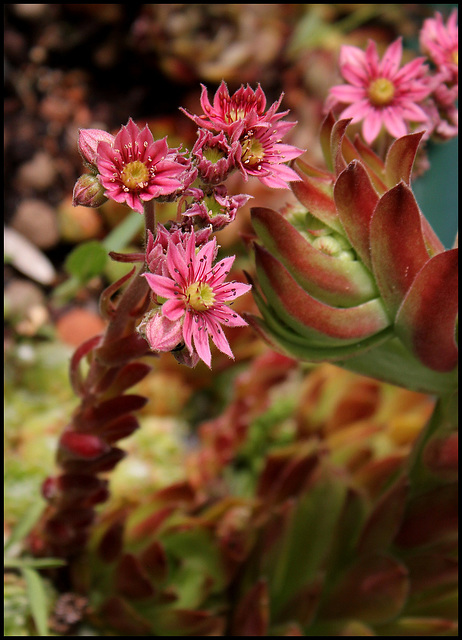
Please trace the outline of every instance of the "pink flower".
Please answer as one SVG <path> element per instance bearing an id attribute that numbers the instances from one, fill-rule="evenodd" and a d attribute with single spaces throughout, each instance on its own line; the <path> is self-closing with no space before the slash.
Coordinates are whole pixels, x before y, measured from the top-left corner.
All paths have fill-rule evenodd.
<path id="1" fill-rule="evenodd" d="M 357 47 L 346 45 L 342 46 L 340 53 L 340 72 L 348 84 L 332 87 L 326 104 L 328 110 L 344 104 L 349 105 L 340 113 L 340 118 L 352 118 L 353 122 L 363 121 L 362 130 L 363 136 L 367 143 L 372 143 L 378 136 L 382 126 L 394 137 L 398 138 L 408 133 L 408 122 L 427 122 L 427 116 L 419 104 L 430 94 L 432 89 L 427 76 L 427 68 L 423 63 L 425 58 L 417 58 L 400 68 L 402 53 L 402 45 L 400 37 L 388 47 L 382 59 L 379 58 L 375 42 L 370 41 L 365 52 Z"/>
<path id="2" fill-rule="evenodd" d="M 238 166 L 245 180 L 250 176 L 257 177 L 262 184 L 271 188 L 288 188 L 288 183 L 301 180 L 298 174 L 284 163 L 294 159 L 301 155 L 304 151 L 291 145 L 281 143 L 281 129 L 272 129 L 263 124 L 254 127 L 242 136 L 239 141 L 241 146 L 240 154 L 238 156 Z M 280 128 L 285 124 L 291 126 L 296 123 L 280 123 Z"/>
<path id="3" fill-rule="evenodd" d="M 434 18 L 429 18 L 424 21 L 419 38 L 421 50 L 433 61 L 440 71 L 445 71 L 448 80 L 454 82 L 458 82 L 458 29 L 457 20 L 458 16 L 457 9 L 454 9 L 450 15 L 445 26 L 441 13 L 436 12 Z"/>
<path id="4" fill-rule="evenodd" d="M 274 124 L 278 120 L 287 115 L 288 111 L 276 113 L 282 100 L 283 94 L 265 113 L 266 103 L 266 96 L 259 84 L 255 92 L 248 85 L 245 89 L 243 85 L 231 96 L 225 82 L 222 81 L 214 97 L 212 106 L 209 100 L 206 87 L 202 84 L 201 103 L 204 114 L 199 116 L 190 114 L 183 108 L 180 109 L 200 127 L 213 131 L 223 131 L 230 136 L 238 130 L 240 134 L 257 124 L 265 123 L 269 126 Z"/>
<path id="5" fill-rule="evenodd" d="M 229 174 L 236 166 L 236 156 L 239 146 L 239 142 L 230 143 L 223 132 L 215 134 L 205 129 L 198 129 L 198 138 L 192 150 L 192 156 L 195 158 L 199 175 L 202 181 L 209 184 L 218 184 L 224 181 Z"/>
<path id="6" fill-rule="evenodd" d="M 155 141 L 147 125 L 141 131 L 130 117 L 126 126 L 122 126 L 112 142 L 103 140 L 98 143 L 96 163 L 100 174 L 99 179 L 106 191 L 105 195 L 119 203 L 125 203 L 131 208 L 143 214 L 143 203 L 152 199 L 168 195 L 182 187 L 181 177 L 184 172 L 184 166 L 175 160 L 177 153 L 169 150 L 166 139 Z"/>
<path id="7" fill-rule="evenodd" d="M 217 250 L 216 239 L 206 242 L 196 254 L 196 241 L 194 231 L 192 231 L 185 248 L 181 243 L 169 242 L 167 257 L 168 276 L 148 273 L 144 274 L 151 288 L 156 295 L 166 299 L 162 306 L 162 315 L 172 322 L 182 321 L 182 333 L 185 344 L 191 355 L 195 350 L 200 357 L 210 368 L 211 364 L 211 355 L 209 341 L 209 335 L 219 350 L 233 358 L 230 346 L 222 331 L 221 324 L 234 327 L 248 324 L 239 315 L 230 309 L 227 303 L 231 303 L 238 297 L 249 291 L 252 286 L 237 282 L 224 282 L 234 261 L 234 257 L 223 258 L 218 264 L 213 265 Z"/>
<path id="8" fill-rule="evenodd" d="M 201 191 L 201 197 L 188 208 L 183 214 L 185 217 L 194 218 L 196 217 L 203 221 L 202 224 L 210 225 L 216 231 L 222 229 L 234 220 L 239 209 L 245 205 L 252 196 L 247 194 L 228 195 L 227 187 L 223 184 L 219 184 L 214 188 L 210 194 L 206 196 Z"/>
<path id="9" fill-rule="evenodd" d="M 178 227 L 173 222 L 168 231 L 164 225 L 159 223 L 157 226 L 157 231 L 155 239 L 150 229 L 148 232 L 148 239 L 146 249 L 146 263 L 151 272 L 159 275 L 170 276 L 166 263 L 168 247 L 171 242 L 175 244 L 181 244 L 185 249 L 192 232 Z M 195 237 L 196 247 L 208 241 L 212 230 L 211 227 L 206 227 L 196 232 Z"/>
<path id="10" fill-rule="evenodd" d="M 236 143 L 241 144 L 236 156 L 236 162 L 245 180 L 250 176 L 255 176 L 264 184 L 272 188 L 288 188 L 288 182 L 300 180 L 299 176 L 291 169 L 284 164 L 305 152 L 293 146 L 281 143 L 283 137 L 297 122 L 277 122 L 289 112 L 278 112 L 283 95 L 266 111 L 266 97 L 259 84 L 256 91 L 242 85 L 231 97 L 226 84 L 223 80 L 214 96 L 213 105 L 209 101 L 206 87 L 202 84 L 201 104 L 205 114 L 200 116 L 192 115 L 183 109 L 181 110 L 200 127 L 215 132 L 222 132 L 226 134 L 233 150 Z"/>

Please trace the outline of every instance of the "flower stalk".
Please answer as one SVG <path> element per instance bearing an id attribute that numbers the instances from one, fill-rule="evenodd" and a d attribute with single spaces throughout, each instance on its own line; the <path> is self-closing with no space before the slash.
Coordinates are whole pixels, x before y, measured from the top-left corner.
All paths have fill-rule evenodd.
<path id="1" fill-rule="evenodd" d="M 31 544 L 35 554 L 69 558 L 78 555 L 85 548 L 95 515 L 95 507 L 109 499 L 108 481 L 99 475 L 113 469 L 124 457 L 124 451 L 115 445 L 118 441 L 134 432 L 140 426 L 134 413 L 146 404 L 147 398 L 125 392 L 145 377 L 152 367 L 137 360 L 150 353 L 148 343 L 137 333 L 136 328 L 149 303 L 149 290 L 146 280 L 133 270 L 102 293 L 100 303 L 102 314 L 108 321 L 104 334 L 93 337 L 78 348 L 71 359 L 70 370 L 71 383 L 80 401 L 59 441 L 57 456 L 59 474 L 45 480 L 41 491 L 49 503 L 39 526 L 33 533 Z M 146 231 L 155 229 L 154 202 L 147 202 L 145 206 Z M 116 303 L 111 302 L 111 295 L 128 282 Z M 84 377 L 80 365 L 85 357 L 89 363 L 88 371 Z"/>

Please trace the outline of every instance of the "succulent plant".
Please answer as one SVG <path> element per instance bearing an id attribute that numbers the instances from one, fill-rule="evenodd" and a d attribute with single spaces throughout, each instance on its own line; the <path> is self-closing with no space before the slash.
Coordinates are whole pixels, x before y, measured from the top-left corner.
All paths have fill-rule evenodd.
<path id="1" fill-rule="evenodd" d="M 418 456 L 408 457 L 435 403 L 428 396 L 383 383 L 324 364 L 304 373 L 294 361 L 269 351 L 255 360 L 250 370 L 237 378 L 230 407 L 215 423 L 201 426 L 199 453 L 184 480 L 164 488 L 134 509 L 123 508 L 104 514 L 91 539 L 88 551 L 73 567 L 74 589 L 89 596 L 88 618 L 96 626 L 120 635 L 208 636 L 361 635 L 457 635 L 455 513 L 454 442 L 445 444 L 445 454 L 433 457 L 422 449 Z M 423 495 L 414 482 L 423 469 L 431 478 Z M 249 457 L 249 442 L 264 429 L 266 435 Z M 281 422 L 290 420 L 292 425 L 285 443 L 280 440 Z M 253 481 L 244 485 L 237 480 L 244 473 Z M 197 469 L 208 461 L 208 473 L 198 474 Z M 227 443 L 226 455 L 217 443 Z"/>
<path id="2" fill-rule="evenodd" d="M 420 211 L 410 186 L 412 168 L 422 133 L 410 134 L 396 140 L 389 149 L 384 162 L 357 138 L 354 144 L 345 136 L 349 120 L 336 120 L 329 114 L 322 125 L 321 142 L 328 170 L 319 170 L 298 159 L 295 164 L 302 181 L 292 183 L 292 190 L 300 202 L 285 214 L 259 207 L 252 210 L 253 225 L 260 242 L 254 243 L 258 289 L 254 295 L 263 318 L 251 316 L 247 319 L 273 347 L 293 357 L 311 362 L 330 361 L 348 369 L 420 391 L 442 395 L 455 390 L 458 355 L 456 342 L 458 262 L 458 248 L 446 250 Z"/>

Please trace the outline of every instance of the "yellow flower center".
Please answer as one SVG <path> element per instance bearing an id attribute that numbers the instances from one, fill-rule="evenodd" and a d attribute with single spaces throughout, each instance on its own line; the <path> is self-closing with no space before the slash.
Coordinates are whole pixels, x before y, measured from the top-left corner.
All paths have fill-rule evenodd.
<path id="1" fill-rule="evenodd" d="M 392 102 L 395 92 L 395 88 L 392 82 L 386 78 L 378 78 L 370 84 L 368 91 L 369 98 L 373 105 L 380 107 L 390 104 Z"/>
<path id="2" fill-rule="evenodd" d="M 452 52 L 451 57 L 452 60 L 451 61 L 458 66 L 458 50 L 456 50 Z"/>
<path id="3" fill-rule="evenodd" d="M 221 159 L 227 157 L 224 151 L 216 147 L 212 148 L 208 147 L 203 150 L 203 155 L 207 160 L 213 164 L 215 164 Z"/>
<path id="4" fill-rule="evenodd" d="M 246 114 L 245 108 L 235 104 L 230 108 L 229 108 L 228 112 L 225 117 L 228 122 L 229 123 L 238 121 L 244 118 Z"/>
<path id="5" fill-rule="evenodd" d="M 142 189 L 148 185 L 149 175 L 149 170 L 143 162 L 136 160 L 125 165 L 124 169 L 121 173 L 121 179 L 127 190 L 131 190 Z"/>
<path id="6" fill-rule="evenodd" d="M 261 143 L 258 139 L 251 137 L 246 137 L 242 143 L 242 154 L 241 159 L 243 164 L 253 166 L 258 165 L 263 158 L 265 154 L 263 145 Z"/>
<path id="7" fill-rule="evenodd" d="M 186 292 L 187 302 L 195 311 L 205 311 L 214 305 L 215 297 L 212 287 L 205 283 L 196 282 L 188 286 Z"/>

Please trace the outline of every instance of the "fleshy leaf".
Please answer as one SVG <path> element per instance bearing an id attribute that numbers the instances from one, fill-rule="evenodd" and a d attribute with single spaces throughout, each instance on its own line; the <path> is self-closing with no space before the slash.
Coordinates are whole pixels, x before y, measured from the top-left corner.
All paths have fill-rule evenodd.
<path id="1" fill-rule="evenodd" d="M 387 625 L 381 627 L 381 635 L 389 637 L 395 636 L 399 637 L 404 636 L 457 636 L 457 622 L 442 618 L 433 618 L 428 616 L 420 617 L 412 617 L 408 616 L 399 619 Z"/>
<path id="2" fill-rule="evenodd" d="M 414 498 L 408 508 L 402 525 L 395 540 L 396 544 L 401 547 L 408 548 L 424 545 L 429 545 L 436 542 L 445 541 L 456 541 L 458 526 L 458 484 L 449 484 L 438 488 Z"/>
<path id="3" fill-rule="evenodd" d="M 400 525 L 403 516 L 408 489 L 408 483 L 405 478 L 401 478 L 379 499 L 364 526 L 358 545 L 358 553 L 363 554 L 385 551 L 389 546 Z"/>
<path id="4" fill-rule="evenodd" d="M 130 605 L 122 598 L 113 596 L 104 601 L 98 614 L 103 616 L 106 619 L 110 626 L 125 635 L 151 635 L 152 631 L 151 624 L 143 617 Z"/>
<path id="5" fill-rule="evenodd" d="M 377 298 L 355 307 L 339 308 L 329 306 L 313 298 L 298 285 L 284 266 L 262 247 L 255 245 L 257 271 L 260 285 L 271 306 L 282 319 L 287 324 L 300 334 L 309 338 L 315 346 L 328 344 L 338 346 L 365 339 L 384 330 L 390 324 L 381 301 Z"/>
<path id="6" fill-rule="evenodd" d="M 323 253 L 311 245 L 284 216 L 270 209 L 258 207 L 252 209 L 252 222 L 256 232 L 267 250 L 280 260 L 299 284 L 309 293 L 323 302 L 347 307 L 356 305 L 377 296 L 377 290 L 371 276 L 361 263 L 353 260 L 349 261 L 341 260 Z"/>
<path id="7" fill-rule="evenodd" d="M 358 151 L 362 160 L 365 164 L 371 179 L 375 187 L 380 194 L 382 194 L 387 191 L 387 187 L 383 180 L 385 172 L 385 167 L 384 163 L 381 159 L 366 143 L 362 141 L 361 137 L 357 135 L 354 141 L 354 145 Z"/>
<path id="8" fill-rule="evenodd" d="M 417 203 L 409 187 L 402 182 L 382 196 L 377 205 L 371 221 L 370 232 L 371 256 L 374 273 L 380 292 L 390 314 L 393 318 L 418 272 L 429 259 L 429 255 L 426 248 L 422 231 L 421 216 Z"/>
<path id="9" fill-rule="evenodd" d="M 338 176 L 346 167 L 346 163 L 342 153 L 342 144 L 344 140 L 347 128 L 351 122 L 351 118 L 349 119 L 343 119 L 336 122 L 332 128 L 331 137 L 331 154 L 333 161 L 335 174 Z"/>
<path id="10" fill-rule="evenodd" d="M 395 324 L 396 333 L 407 347 L 429 368 L 442 372 L 451 371 L 457 365 L 458 351 L 455 335 L 456 323 L 458 312 L 458 249 L 452 249 L 436 255 L 428 261 L 417 275 L 401 305 L 397 314 Z"/>
<path id="11" fill-rule="evenodd" d="M 237 607 L 233 624 L 234 632 L 232 635 L 247 636 L 267 636 L 269 617 L 269 602 L 267 584 L 263 579 L 259 579 L 256 583 L 244 596 Z"/>
<path id="12" fill-rule="evenodd" d="M 396 616 L 401 610 L 406 601 L 409 587 L 409 582 L 407 572 L 404 566 L 392 557 L 383 555 L 369 555 L 358 560 L 343 576 L 334 588 L 322 610 L 323 617 L 331 618 L 356 618 L 367 624 L 378 624 L 386 622 Z"/>
<path id="13" fill-rule="evenodd" d="M 131 599 L 137 599 L 151 597 L 154 595 L 154 588 L 148 576 L 144 570 L 139 560 L 132 553 L 125 553 L 120 559 L 117 565 L 115 573 L 115 586 L 116 590 L 120 595 L 125 596 Z"/>
<path id="14" fill-rule="evenodd" d="M 406 135 L 394 141 L 388 151 L 385 161 L 385 177 L 387 185 L 390 188 L 403 181 L 410 186 L 412 170 L 417 150 L 424 132 L 419 132 Z"/>
<path id="15" fill-rule="evenodd" d="M 371 269 L 370 242 L 370 223 L 379 198 L 373 186 L 363 165 L 357 161 L 353 161 L 348 166 L 339 176 L 334 187 L 334 197 L 340 219 L 350 241 L 366 266 Z"/>
<path id="16" fill-rule="evenodd" d="M 310 176 L 303 172 L 303 165 L 296 163 L 294 168 L 300 176 L 302 180 L 291 183 L 292 190 L 297 199 L 303 204 L 310 213 L 334 230 L 342 233 L 343 230 L 339 220 L 332 194 L 332 177 L 318 177 Z M 298 167 L 301 166 L 302 170 Z"/>
<path id="17" fill-rule="evenodd" d="M 324 119 L 321 125 L 320 134 L 320 143 L 324 158 L 328 171 L 333 172 L 333 161 L 331 153 L 331 137 L 332 129 L 336 121 L 332 113 L 333 112 L 329 112 Z"/>

